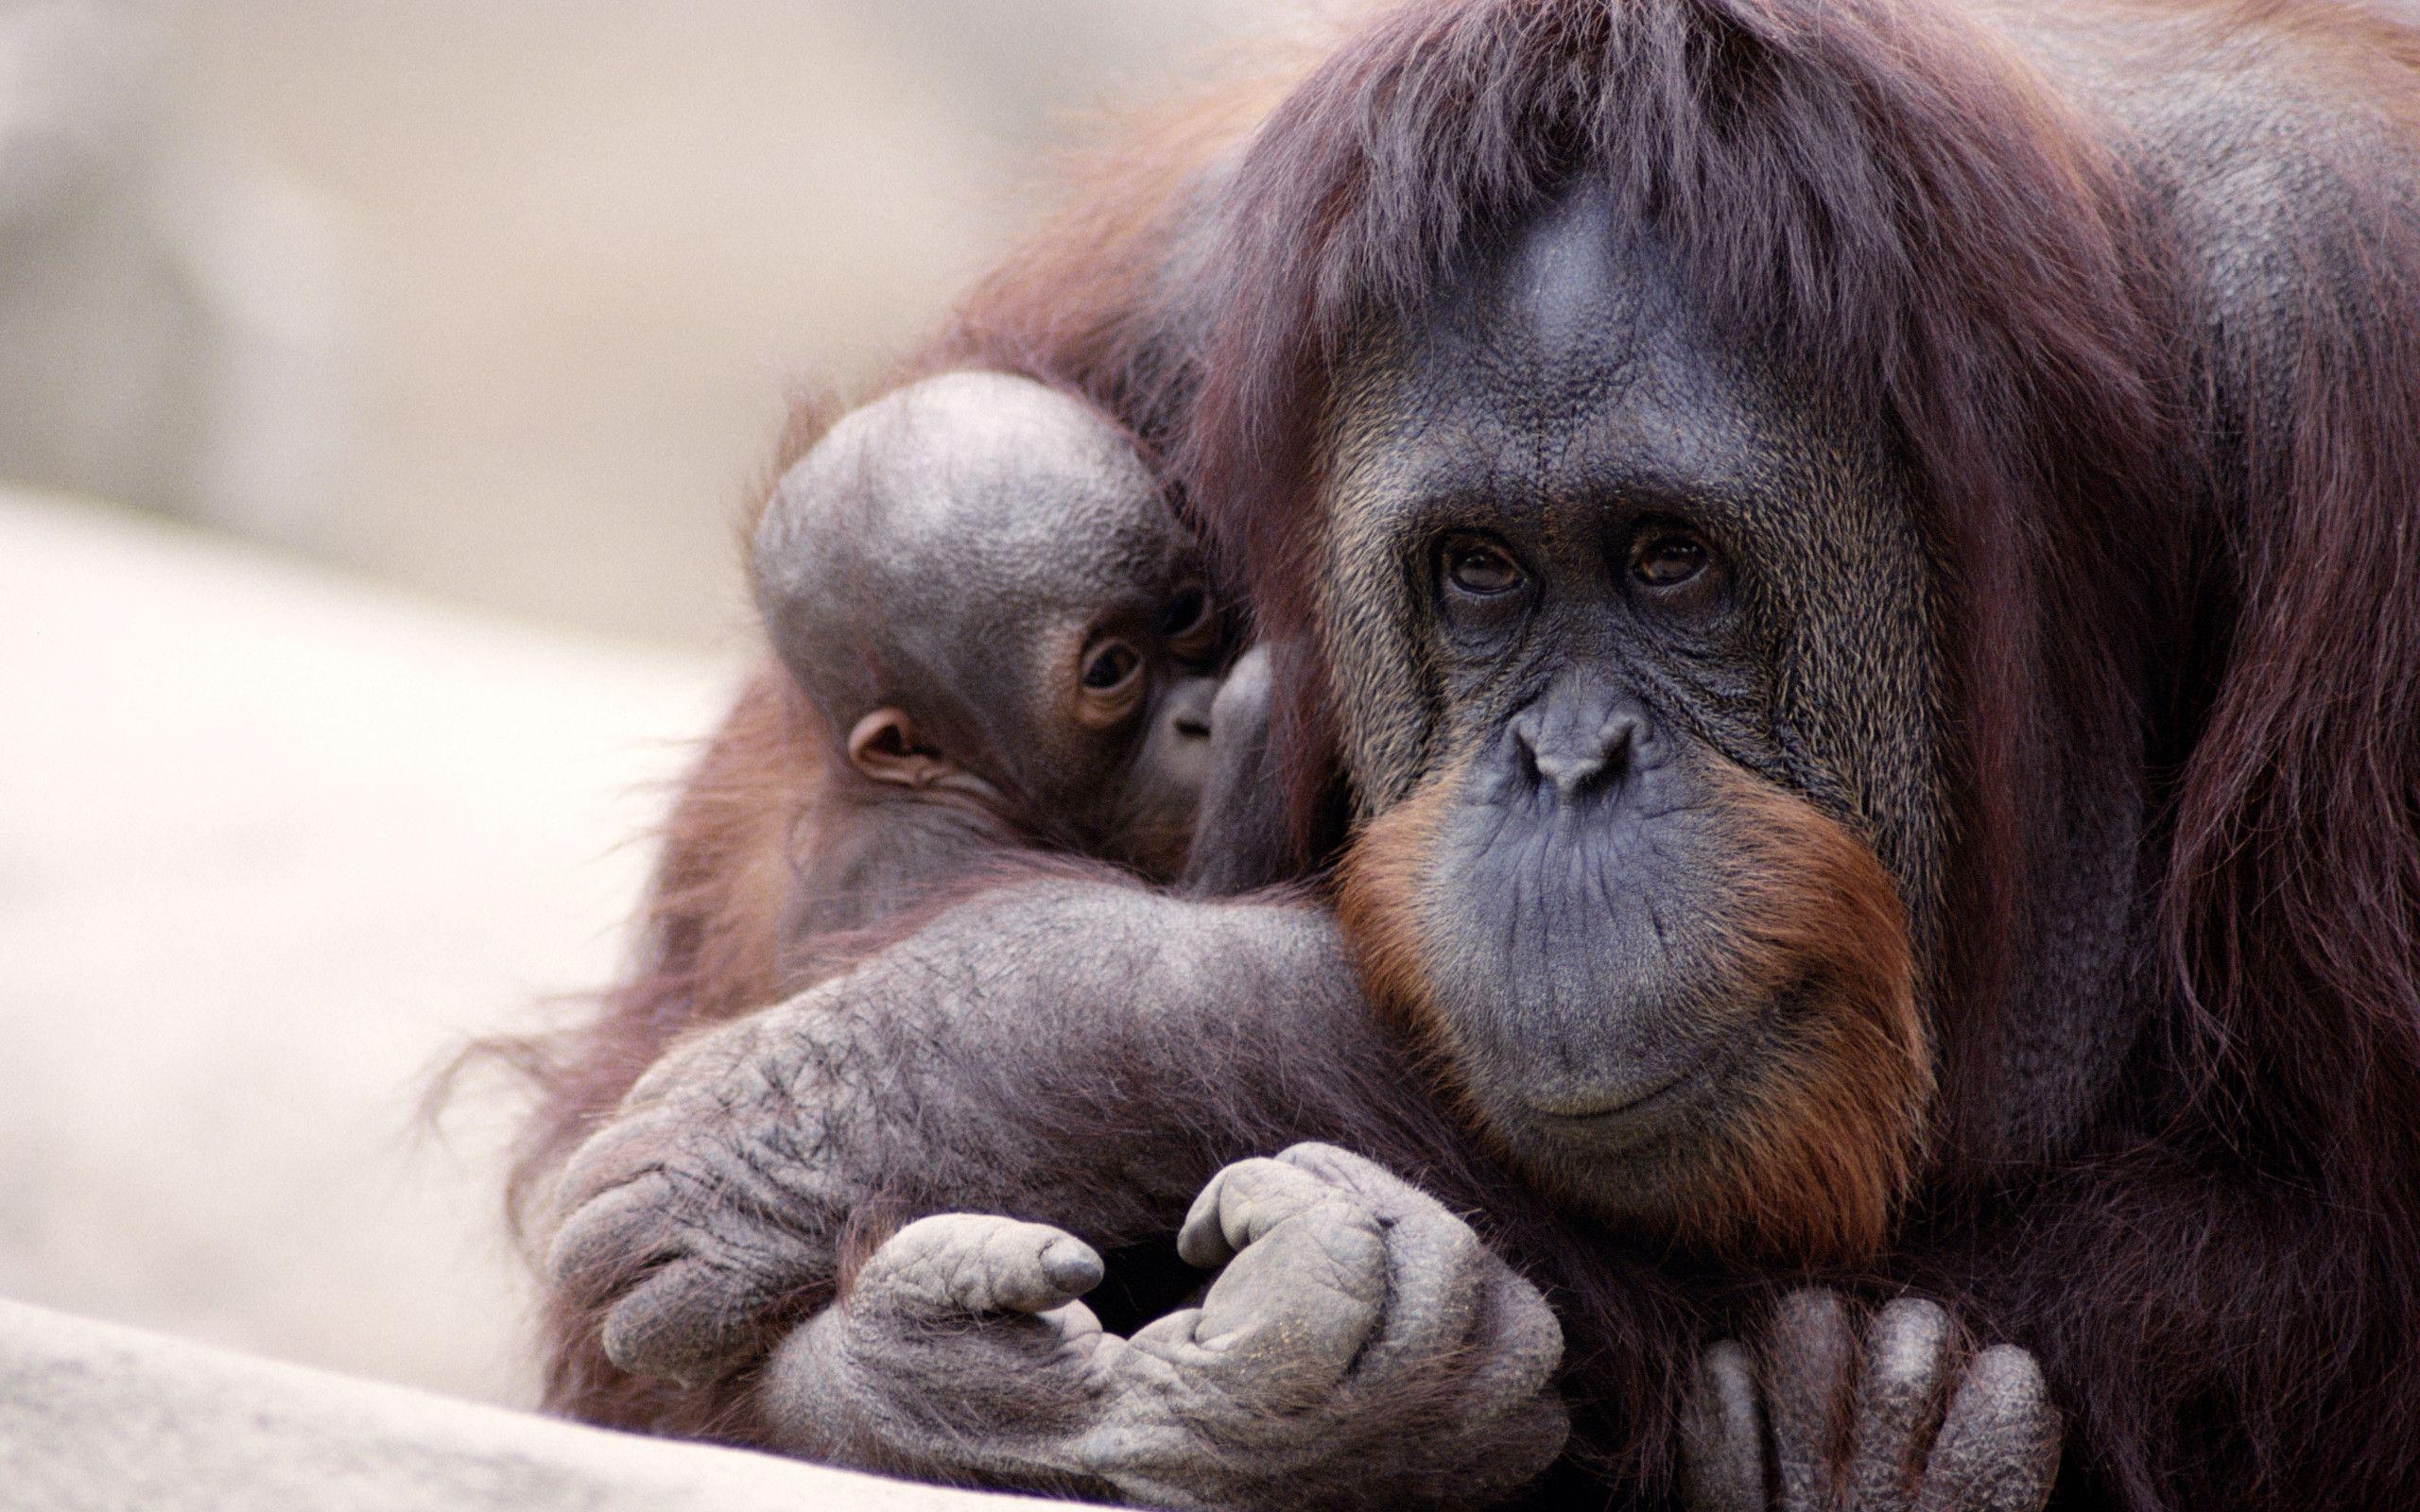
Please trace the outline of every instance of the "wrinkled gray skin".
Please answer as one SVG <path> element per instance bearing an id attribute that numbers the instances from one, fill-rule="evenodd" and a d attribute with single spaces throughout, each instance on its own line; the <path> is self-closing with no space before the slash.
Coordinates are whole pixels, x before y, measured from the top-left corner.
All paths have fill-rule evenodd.
<path id="1" fill-rule="evenodd" d="M 1023 376 L 959 370 L 910 385 L 844 417 L 784 476 L 759 524 L 752 558 L 755 595 L 777 653 L 838 737 L 877 708 L 903 707 L 940 749 L 989 782 L 1004 818 L 1066 850 L 1156 869 L 1164 855 L 1179 859 L 1210 764 L 1209 712 L 1219 683 L 1207 662 L 1172 657 L 1165 630 L 1171 605 L 1202 583 L 1190 543 L 1125 433 L 1084 403 Z M 1072 703 L 1086 644 L 1104 635 L 1126 641 L 1144 660 L 1150 686 L 1136 711 L 1109 729 L 1081 720 Z"/>
<path id="2" fill-rule="evenodd" d="M 1430 910 L 1460 1071 L 1482 1086 L 1511 1153 L 1615 1215 L 1650 1202 L 1654 1177 L 1628 1145 L 1719 1108 L 1721 1064 L 1687 1059 L 1690 875 L 1657 856 L 1689 848 L 1686 768 L 1631 782 L 1641 730 L 1716 752 L 1865 826 L 1909 904 L 1920 951 L 1941 939 L 1935 868 L 1954 831 L 1923 735 L 1957 713 L 1932 685 L 1926 576 L 1873 415 L 1815 413 L 1824 380 L 1759 386 L 1754 353 L 1707 352 L 1703 314 L 1675 303 L 1650 240 L 1564 207 L 1399 329 L 1367 332 L 1332 421 L 1332 563 L 1324 651 L 1348 734 L 1344 773 L 1376 819 L 1455 754 L 1499 765 L 1455 792 L 1457 862 Z M 1382 1111 L 1304 1079 L 1324 1067 L 1390 1067 L 1333 925 L 1307 908 L 1173 900 L 1110 886 L 1007 889 L 802 1000 L 710 1037 L 648 1087 L 573 1167 L 557 1276 L 576 1297 L 605 1305 L 611 1354 L 636 1372 L 706 1380 L 761 1358 L 769 1301 L 834 1276 L 839 1225 L 854 1204 L 897 1195 L 910 1213 L 978 1209 L 1052 1225 L 1100 1249 L 1175 1230 L 1216 1165 L 1312 1139 L 1343 1142 L 1442 1193 L 1373 1132 Z M 2358 214 L 2327 154 L 2404 150 L 2355 141 L 2370 113 L 2344 109 L 2329 55 L 2256 19 L 2031 4 L 1978 9 L 2138 171 L 2178 234 L 2219 421 L 2212 499 L 2178 501 L 2225 521 L 2265 479 L 2256 417 L 2292 411 L 2322 294 L 2372 287 L 2340 266 L 2359 254 Z M 2055 1444 L 2030 1361 L 2002 1348 L 1968 1358 L 1921 1303 L 1888 1310 L 1860 1335 L 1819 1299 L 1786 1308 L 1769 1338 L 1707 1349 L 1687 1468 L 1699 1508 L 2022 1508 L 2041 1503 Z M 2012 1172 L 2055 1170 L 2108 1103 L 2149 1000 L 2119 976 L 2137 935 L 2150 758 L 2122 739 L 2060 752 L 2061 837 L 2013 887 L 2024 902 L 1996 1115 L 1976 1155 Z M 1523 1467 L 1477 1442 L 1440 1464 L 1423 1435 L 1390 1436 L 1376 1399 L 1340 1389 L 1288 1416 L 1207 1400 L 1146 1495 L 1250 1505 L 1482 1503 Z M 878 1344 L 772 1393 L 804 1442 L 857 1414 L 869 1462 L 969 1466 L 1011 1482 L 1060 1442 L 997 1397 L 998 1373 L 968 1365 L 1081 1280 L 1080 1265 L 1044 1295 L 1003 1287 L 925 1363 Z M 1647 620 L 1589 557 L 1645 504 L 1678 514 L 1728 554 L 1735 590 L 1712 619 Z M 1491 530 L 1534 555 L 1547 618 L 1502 641 L 1449 632 L 1430 577 L 1437 532 Z M 1483 1392 L 1520 1330 L 1430 1340 L 1429 1384 Z M 1687 1095 L 1661 1131 L 1615 1104 L 1677 1071 Z M 1237 1485 L 1232 1468 L 1260 1452 L 1302 1469 L 1302 1495 Z M 2017 1207 L 1979 1243 L 2025 1246 L 2039 1207 Z M 1295 1360 L 1275 1330 L 1266 1368 L 1336 1373 L 1332 1356 Z M 1598 1116 L 1556 1133 L 1531 1091 Z M 1266 1275 L 1236 1301 L 1282 1309 L 1288 1278 Z M 1658 907 L 1596 934 L 1596 909 L 1651 898 Z M 1610 990 L 1602 1019 L 1565 978 Z M 1486 914 L 1531 883 L 1532 911 Z"/>
<path id="3" fill-rule="evenodd" d="M 626 1370 L 695 1384 L 725 1377 L 766 1348 L 762 1320 L 796 1287 L 832 1275 L 851 1213 L 888 1207 L 912 1213 L 969 1206 L 1028 1220 L 1064 1216 L 1065 1235 L 977 1217 L 908 1228 L 878 1251 L 844 1297 L 780 1345 L 756 1394 L 769 1438 L 827 1461 L 925 1476 L 1196 1507 L 1443 1507 L 1497 1501 L 1554 1459 L 1565 1431 L 1551 1383 L 1561 1335 L 1542 1298 L 1442 1206 L 1366 1160 L 1332 1149 L 1294 1148 L 1278 1163 L 1245 1158 L 1321 1136 L 1387 1140 L 1391 1091 L 1410 1073 L 1371 1022 L 1331 919 L 1304 908 L 1189 903 L 1134 888 L 1036 882 L 956 908 L 904 944 L 782 1005 L 696 1039 L 659 1063 L 566 1173 L 551 1270 L 570 1297 L 612 1300 L 603 1343 Z M 1097 1251 L 1181 1231 L 1185 1259 L 1219 1272 L 1202 1302 L 1119 1341 L 1101 1336 L 1066 1303 L 1098 1277 Z M 1450 1141 L 1450 1128 L 1392 1126 L 1406 1151 Z M 1115 1013 L 1090 989 L 1106 979 L 1120 984 Z"/>
<path id="4" fill-rule="evenodd" d="M 847 1300 L 791 1335 L 768 1368 L 768 1417 L 785 1430 L 774 1446 L 824 1459 L 874 1441 L 902 1448 L 910 1466 L 949 1477 L 1186 1508 L 1326 1505 L 1369 1500 L 1369 1453 L 1382 1452 L 1392 1505 L 1496 1501 L 1547 1465 L 1564 1443 L 1565 1413 L 1546 1387 L 1561 1356 L 1561 1332 L 1541 1298 L 1437 1202 L 1357 1155 L 1311 1143 L 1225 1168 L 1196 1199 L 1177 1241 L 1186 1261 L 1218 1273 L 1200 1304 L 1165 1315 L 1125 1339 L 1109 1334 L 1078 1297 L 1102 1277 L 1099 1256 L 1063 1230 L 1007 1218 L 955 1214 L 920 1220 L 886 1243 L 856 1280 Z M 1484 1359 L 1452 1418 L 1409 1420 L 1388 1409 L 1411 1399 L 1443 1357 L 1469 1349 Z M 1335 1435 L 1355 1429 L 1359 1455 Z"/>
<path id="5" fill-rule="evenodd" d="M 1705 1351 L 1685 1425 L 1685 1497 L 1694 1512 L 2039 1512 L 2051 1494 L 2060 1458 L 2060 1426 L 2040 1370 L 2029 1353 L 2006 1345 L 1970 1353 L 1948 1314 L 1929 1301 L 1904 1297 L 1880 1309 L 1860 1334 L 1851 1304 L 1830 1292 L 1801 1292 L 1783 1299 L 1756 1353 L 1725 1340 Z"/>
<path id="6" fill-rule="evenodd" d="M 1140 891 L 1054 882 L 1008 889 L 953 912 L 855 973 L 692 1043 L 656 1067 L 568 1173 L 552 1271 L 573 1296 L 614 1295 L 605 1346 L 623 1368 L 694 1384 L 726 1376 L 765 1347 L 758 1320 L 803 1279 L 831 1275 L 851 1211 L 886 1203 L 945 1215 L 910 1224 L 876 1251 L 841 1299 L 779 1341 L 755 1390 L 772 1444 L 821 1461 L 928 1478 L 1193 1508 L 1459 1507 L 1499 1503 L 1553 1460 L 1566 1422 L 1550 1383 L 1561 1337 L 1544 1300 L 1438 1203 L 1370 1162 L 1321 1144 L 1229 1166 L 1197 1193 L 1203 1132 L 1274 1150 L 1304 1137 L 1386 1137 L 1382 1109 L 1270 1071 L 1270 1055 L 1378 1086 L 1408 1070 L 1374 1028 L 1329 919 L 1303 908 L 1189 903 Z M 1778 1368 L 1760 1380 L 1734 1344 L 1713 1348 L 1689 1443 L 1689 1505 L 1710 1512 L 1766 1505 L 1745 1487 L 1773 1483 L 1781 1509 L 2036 1509 L 2056 1466 L 2056 1435 L 2027 1356 L 1998 1349 L 1962 1369 L 1955 1352 L 1892 1347 L 1878 1326 L 1871 1366 L 1829 1336 L 1807 1348 L 1786 1312 L 1765 1351 Z M 1099 1250 L 1175 1228 L 1186 1260 L 1219 1270 L 1201 1302 L 1118 1340 L 1074 1301 L 1100 1280 Z M 1824 1458 L 1830 1439 L 1797 1430 L 1858 1383 L 1861 1370 L 1908 1399 L 1957 1390 L 1956 1434 L 1862 1436 L 1849 1458 Z M 1077 1228 L 944 1210 L 976 1191 L 995 1212 L 1063 1215 Z M 1848 1488 L 1827 1500 L 1798 1497 L 1764 1469 L 1775 1458 L 1806 1484 Z M 1082 1088 L 1081 1116 L 1061 1120 L 1036 1094 Z M 1128 1013 L 1106 1015 L 1085 983 L 1120 981 Z M 1921 1503 L 1865 1490 L 1901 1484 L 1932 1488 Z M 1071 1147 L 1117 1161 L 1115 1182 Z M 1046 1062 L 1016 1052 L 1026 1043 L 1058 1047 Z M 979 1119 L 986 1143 L 949 1138 Z"/>

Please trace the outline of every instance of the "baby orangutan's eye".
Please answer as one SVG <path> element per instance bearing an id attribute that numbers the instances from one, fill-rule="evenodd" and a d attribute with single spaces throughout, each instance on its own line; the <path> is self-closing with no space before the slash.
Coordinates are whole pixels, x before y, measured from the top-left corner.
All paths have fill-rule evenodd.
<path id="1" fill-rule="evenodd" d="M 1216 658 L 1223 631 L 1216 604 L 1205 590 L 1197 586 L 1182 589 L 1170 602 L 1162 616 L 1161 632 L 1171 655 L 1183 663 L 1208 662 Z"/>
<path id="2" fill-rule="evenodd" d="M 1087 691 L 1097 694 L 1111 694 L 1120 691 L 1140 673 L 1143 659 L 1134 649 L 1122 642 L 1112 641 L 1097 645 L 1088 652 L 1081 674 L 1081 683 Z"/>
<path id="3" fill-rule="evenodd" d="M 1189 587 L 1180 591 L 1171 600 L 1164 612 L 1161 628 L 1161 634 L 1173 641 L 1200 629 L 1211 616 L 1207 593 L 1199 587 Z"/>

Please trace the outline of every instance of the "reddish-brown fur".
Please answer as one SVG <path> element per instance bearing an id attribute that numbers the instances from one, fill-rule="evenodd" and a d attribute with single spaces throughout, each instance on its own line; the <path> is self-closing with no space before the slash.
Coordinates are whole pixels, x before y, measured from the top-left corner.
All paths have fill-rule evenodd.
<path id="1" fill-rule="evenodd" d="M 522 1138 L 509 1192 L 515 1225 L 527 1234 L 545 1225 L 553 1178 L 571 1153 L 677 1037 L 777 1000 L 782 985 L 779 922 L 790 891 L 794 832 L 813 802 L 825 765 L 810 710 L 769 657 L 755 672 L 693 768 L 666 825 L 666 842 L 651 891 L 637 969 L 596 1015 L 556 1034 L 483 1047 L 517 1063 L 544 1093 Z M 545 1400 L 596 1420 L 710 1436 L 717 1426 L 712 1405 L 614 1370 L 596 1342 L 594 1321 L 550 1292 L 545 1302 Z"/>
<path id="2" fill-rule="evenodd" d="M 1789 1043 L 1766 1080 L 1748 1093 L 1731 1139 L 1697 1186 L 1673 1197 L 1673 1222 L 1716 1246 L 1829 1263 L 1869 1263 L 1882 1253 L 1918 1167 L 1935 1079 L 1927 1034 L 1915 1004 L 1914 967 L 1899 897 L 1873 850 L 1848 829 L 1793 795 L 1731 767 L 1724 775 L 1726 823 L 1737 868 L 1724 874 L 1717 924 L 1729 937 L 1734 988 L 1744 1002 L 1771 1002 L 1793 988 L 1801 998 L 1784 1032 Z"/>
<path id="3" fill-rule="evenodd" d="M 1280 633 L 1310 627 L 1323 366 L 1357 320 L 1412 312 L 1472 227 L 1503 224 L 1558 175 L 1590 163 L 1678 246 L 1705 305 L 1736 334 L 1876 398 L 1924 483 L 1951 666 L 1957 833 L 1934 1018 L 1944 1080 L 1939 1163 L 1878 1274 L 1945 1295 L 1982 1328 L 2036 1349 L 2077 1424 L 2078 1488 L 2126 1505 L 2410 1505 L 2420 1500 L 2420 254 L 2395 177 L 2351 155 L 2334 166 L 2358 200 L 2339 265 L 2309 266 L 2306 305 L 2289 312 L 2303 380 L 2292 402 L 2235 419 L 2209 411 L 2208 353 L 2184 339 L 2173 249 L 2125 169 L 2011 60 L 1929 8 L 1861 0 L 1468 1 L 1412 6 L 1373 26 L 1284 106 L 1241 174 L 1221 266 L 1234 269 L 1185 454 L 1196 501 Z M 2059 784 L 2132 782 L 2093 763 L 2148 724 L 2167 817 L 2140 862 L 2163 932 L 2137 978 L 2153 1018 L 2126 1088 L 2080 1152 L 2036 1164 L 1997 1150 L 2000 1023 L 2029 1009 L 2003 988 L 2047 884 Z M 2204 9 L 2208 16 L 2335 39 L 2352 111 L 2410 125 L 2419 94 L 2411 37 L 2320 3 Z M 2193 509 L 2237 427 L 2256 440 L 2244 519 Z M 1611 1381 L 1651 1459 L 1667 1388 L 1643 1370 Z M 1582 1289 L 1637 1342 L 1627 1277 Z M 1313 667 L 1293 687 L 1305 728 L 1320 730 L 1324 696 Z M 1301 763 L 1307 807 L 1333 762 L 1317 741 Z M 1562 162 L 1532 154 L 1541 138 L 1572 145 Z"/>
<path id="4" fill-rule="evenodd" d="M 1309 628 L 1322 365 L 1356 319 L 1412 307 L 1471 225 L 1501 222 L 1568 167 L 1521 151 L 1535 121 L 1558 122 L 1676 242 L 1705 303 L 1737 333 L 1873 395 L 1924 484 L 1951 667 L 1957 833 L 1932 1022 L 1942 1079 L 1936 1157 L 1879 1259 L 1835 1280 L 1941 1297 L 1979 1332 L 2037 1350 L 2075 1427 L 2069 1493 L 2129 1507 L 2420 1505 L 2420 1159 L 2411 1124 L 2420 1106 L 2420 250 L 2404 221 L 2378 215 L 2354 266 L 2313 269 L 2293 402 L 2249 418 L 2256 475 L 2242 520 L 2191 514 L 2220 424 L 2172 298 L 2171 253 L 2119 167 L 2014 65 L 1922 7 L 1864 0 L 1437 0 L 1375 23 L 1284 106 L 1259 154 L 1221 191 L 1234 231 L 1211 265 L 1227 278 L 1206 356 L 1170 335 L 1171 299 L 1137 279 L 1162 257 L 1187 177 L 1252 109 L 1146 149 L 990 285 L 923 367 L 981 359 L 1073 386 L 1121 416 L 1162 455 L 1280 634 Z M 2140 869 L 2161 924 L 2137 975 L 2154 1018 L 2118 1102 L 2076 1152 L 2031 1164 L 1993 1155 L 2010 963 L 2033 926 L 2056 783 L 2124 781 L 2091 765 L 2096 734 L 2152 724 L 2164 817 Z M 524 1194 L 683 1028 L 750 1006 L 778 982 L 769 902 L 810 775 L 759 682 L 708 754 L 673 821 L 639 971 L 545 1067 L 552 1086 Z M 1567 1332 L 1579 1445 L 1624 1500 L 1663 1494 L 1686 1361 L 1712 1326 L 1789 1276 L 1701 1267 L 1531 1209 L 1508 1193 L 1498 1230 L 1553 1294 Z M 718 1408 L 615 1377 L 594 1351 L 592 1318 L 562 1316 L 552 1402 L 602 1420 L 713 1432 Z M 2411 43 L 2312 0 L 2204 9 L 2337 39 L 2346 84 L 2414 112 Z M 1288 734 L 1311 816 L 1334 768 L 1319 667 L 1292 663 Z M 1733 110 L 1692 82 L 1701 64 L 1742 71 L 1755 90 Z"/>
<path id="5" fill-rule="evenodd" d="M 1189 474 L 1216 536 L 1253 577 L 1263 620 L 1281 636 L 1309 629 L 1322 405 L 1314 376 L 1357 321 L 1411 311 L 1472 226 L 1501 220 L 1576 165 L 1523 156 L 1540 131 L 1598 137 L 1631 159 L 1609 165 L 1615 187 L 1679 241 L 1705 306 L 1738 335 L 1818 371 L 1885 391 L 1936 495 L 1947 603 L 2030 606 L 1984 636 L 1957 635 L 1956 702 L 1981 734 L 1963 753 L 1973 793 L 1956 890 L 1964 953 L 1998 951 L 2017 908 L 2030 785 L 2016 779 L 2062 743 L 2036 726 L 2046 705 L 2073 703 L 2083 721 L 2132 717 L 2099 628 L 2104 616 L 2176 593 L 2177 561 L 2143 561 L 2141 583 L 2045 557 L 2123 534 L 2105 511 L 2165 485 L 2158 379 L 2138 359 L 2160 339 L 2133 285 L 2152 284 L 2116 173 L 2057 113 L 1920 8 L 1460 3 L 1410 6 L 1369 30 L 1283 107 L 1236 194 L 1232 289 L 1189 438 Z M 1771 113 L 1717 129 L 1710 93 L 1685 84 L 1699 11 L 1772 59 Z M 2037 587 L 2089 583 L 2095 593 L 2054 606 L 2078 633 L 2048 644 Z M 1305 729 L 1318 730 L 1322 691 L 1310 677 L 1296 681 Z M 1961 986 L 1996 975 L 1995 960 L 1960 962 Z M 1629 80 L 1596 98 L 1600 72 Z M 1417 58 L 1419 85 L 1395 88 Z"/>
<path id="6" fill-rule="evenodd" d="M 768 651 L 689 776 L 662 833 L 662 858 L 647 904 L 638 971 L 611 996 L 602 1018 L 561 1044 L 580 1065 L 547 1074 L 548 1101 L 517 1173 L 514 1210 L 534 1220 L 544 1194 L 536 1191 L 567 1152 L 562 1127 L 585 1127 L 612 1108 L 674 1034 L 766 1003 L 781 973 L 775 923 L 800 849 L 794 828 L 811 807 L 834 748 L 812 710 Z M 1187 384 L 1165 326 L 1194 289 L 1154 290 L 1150 275 L 1167 262 L 1171 237 L 1200 216 L 1184 203 L 1210 159 L 1247 130 L 1271 98 L 1271 84 L 1255 79 L 1144 123 L 1121 123 L 1121 146 L 1068 166 L 1079 191 L 974 291 L 941 335 L 873 386 L 883 391 L 936 372 L 972 366 L 1019 373 L 1082 396 L 1133 426 L 1135 443 L 1149 455 L 1166 449 L 1176 398 Z M 779 478 L 812 449 L 848 406 L 819 392 L 795 404 L 740 523 L 748 540 Z"/>

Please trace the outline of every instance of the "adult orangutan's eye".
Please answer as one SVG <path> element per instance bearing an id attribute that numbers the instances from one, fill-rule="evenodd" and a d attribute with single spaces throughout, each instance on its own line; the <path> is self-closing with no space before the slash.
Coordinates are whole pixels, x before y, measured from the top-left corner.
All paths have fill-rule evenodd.
<path id="1" fill-rule="evenodd" d="M 1528 576 L 1505 550 L 1481 536 L 1460 535 L 1448 538 L 1442 547 L 1442 577 L 1454 591 L 1476 597 L 1490 598 L 1511 593 L 1525 585 Z"/>
<path id="2" fill-rule="evenodd" d="M 1695 578 L 1706 571 L 1713 558 L 1704 543 L 1685 534 L 1666 532 L 1643 537 L 1634 555 L 1631 570 L 1635 580 L 1644 586 L 1656 589 L 1675 588 Z"/>

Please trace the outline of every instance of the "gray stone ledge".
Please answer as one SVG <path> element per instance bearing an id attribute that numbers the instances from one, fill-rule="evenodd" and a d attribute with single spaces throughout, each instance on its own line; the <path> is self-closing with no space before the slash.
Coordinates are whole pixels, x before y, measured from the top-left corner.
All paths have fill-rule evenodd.
<path id="1" fill-rule="evenodd" d="M 957 1512 L 1046 1503 L 898 1484 L 739 1452 L 620 1435 L 246 1356 L 9 1302 L 0 1302 L 0 1508 L 28 1512 Z"/>

